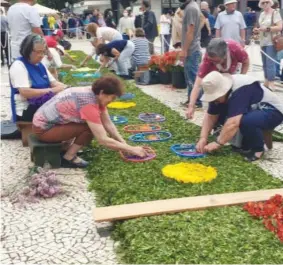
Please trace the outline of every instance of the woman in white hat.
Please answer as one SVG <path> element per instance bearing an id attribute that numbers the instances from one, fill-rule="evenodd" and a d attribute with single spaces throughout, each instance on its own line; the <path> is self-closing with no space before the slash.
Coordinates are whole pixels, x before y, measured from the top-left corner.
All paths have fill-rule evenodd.
<path id="1" fill-rule="evenodd" d="M 214 71 L 206 76 L 203 80 L 202 85 L 204 92 L 201 100 L 209 102 L 209 107 L 205 116 L 203 123 L 199 142 L 197 144 L 197 151 L 202 152 L 213 152 L 232 140 L 240 129 L 242 136 L 242 150 L 247 160 L 251 162 L 260 159 L 264 152 L 264 140 L 263 131 L 272 130 L 283 121 L 283 103 L 278 97 L 267 88 L 260 84 L 260 82 L 251 76 L 243 75 L 236 75 L 224 74 Z M 219 136 L 216 141 L 208 144 L 207 140 L 210 133 L 219 119 L 226 120 Z"/>
<path id="2" fill-rule="evenodd" d="M 262 54 L 262 58 L 263 66 L 265 81 L 264 85 L 274 91 L 275 89 L 274 83 L 276 72 L 276 64 L 274 61 L 267 57 L 268 56 L 274 59 L 276 58 L 276 51 L 273 45 L 272 39 L 278 34 L 282 31 L 282 19 L 280 13 L 276 10 L 272 8 L 273 4 L 274 4 L 272 0 L 260 0 L 259 7 L 264 11 L 260 15 L 258 22 L 259 22 L 259 28 L 254 29 L 254 33 L 260 33 L 260 44 L 262 51 L 268 55 Z"/>

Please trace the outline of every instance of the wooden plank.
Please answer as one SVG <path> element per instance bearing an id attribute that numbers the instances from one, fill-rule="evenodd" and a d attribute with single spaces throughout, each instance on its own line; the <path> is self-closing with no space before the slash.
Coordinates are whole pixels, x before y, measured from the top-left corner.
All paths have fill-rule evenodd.
<path id="1" fill-rule="evenodd" d="M 263 201 L 268 199 L 276 194 L 280 194 L 283 195 L 283 189 L 272 189 L 268 190 L 262 190 L 245 192 L 231 193 L 211 195 L 191 197 L 153 201 L 129 204 L 96 208 L 94 210 L 94 218 L 96 222 L 123 220 L 128 219 L 162 214 L 183 212 L 186 211 L 203 209 L 207 208 L 225 206 L 242 204 L 251 201 Z"/>

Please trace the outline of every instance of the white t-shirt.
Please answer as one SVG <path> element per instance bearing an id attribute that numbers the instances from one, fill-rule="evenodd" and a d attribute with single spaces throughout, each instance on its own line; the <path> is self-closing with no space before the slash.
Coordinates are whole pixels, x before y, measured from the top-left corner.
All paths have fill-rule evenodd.
<path id="1" fill-rule="evenodd" d="M 165 15 L 161 15 L 160 22 L 160 34 L 162 35 L 166 35 L 170 34 L 170 31 L 171 19 L 169 18 Z"/>
<path id="2" fill-rule="evenodd" d="M 58 68 L 62 67 L 62 63 L 63 65 L 59 52 L 54 48 L 49 48 L 49 50 L 52 56 L 52 61 L 48 60 L 48 56 L 47 55 L 43 58 L 41 62 L 42 62 L 47 69 L 50 68 Z"/>
<path id="3" fill-rule="evenodd" d="M 26 3 L 16 3 L 10 7 L 7 14 L 7 18 L 9 26 L 11 37 L 11 48 L 12 58 L 15 59 L 20 56 L 20 46 L 22 42 L 25 37 L 32 33 L 32 28 L 40 27 L 42 23 L 38 12 L 35 8 L 30 5 Z"/>
<path id="4" fill-rule="evenodd" d="M 110 42 L 117 38 L 119 35 L 119 38 L 121 34 L 116 30 L 110 27 L 101 27 L 97 29 L 96 36 L 98 39 L 102 39 L 101 38 L 105 41 L 109 41 Z M 121 38 L 122 40 L 122 35 Z"/>
<path id="5" fill-rule="evenodd" d="M 267 14 L 264 12 L 261 13 L 258 21 L 260 26 L 269 27 L 270 27 L 282 20 L 280 13 L 276 10 L 274 10 L 273 17 L 273 21 L 271 21 L 272 19 L 272 14 Z M 260 46 L 269 46 L 273 45 L 272 40 L 272 39 L 276 34 L 277 33 L 264 32 L 260 32 Z"/>
<path id="6" fill-rule="evenodd" d="M 17 60 L 11 65 L 10 72 L 10 78 L 12 86 L 17 89 L 18 88 L 31 88 L 32 83 L 30 81 L 28 72 L 25 66 L 21 61 Z M 16 109 L 16 113 L 18 116 L 22 116 L 24 110 L 26 110 L 28 106 L 28 101 L 19 94 L 16 94 L 15 97 Z M 50 83 L 54 82 L 56 80 L 46 68 Z"/>
<path id="7" fill-rule="evenodd" d="M 121 19 L 120 17 L 118 28 L 120 33 L 121 31 L 122 35 L 123 33 L 127 33 L 128 30 L 131 30 L 133 32 L 135 28 L 133 19 L 130 17 L 122 17 Z"/>

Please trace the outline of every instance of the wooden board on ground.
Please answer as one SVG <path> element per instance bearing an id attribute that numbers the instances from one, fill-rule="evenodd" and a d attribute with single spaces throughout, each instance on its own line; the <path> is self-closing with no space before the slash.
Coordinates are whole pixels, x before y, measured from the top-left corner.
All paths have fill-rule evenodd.
<path id="1" fill-rule="evenodd" d="M 175 213 L 193 210 L 197 210 L 215 207 L 228 206 L 242 204 L 251 201 L 264 201 L 277 194 L 283 195 L 283 189 L 272 189 L 268 190 L 263 190 L 244 192 L 231 193 L 211 195 L 191 197 L 172 199 L 152 201 L 120 205 L 96 208 L 94 210 L 94 218 L 96 222 L 122 220 L 141 217 L 157 215 L 171 213 Z"/>

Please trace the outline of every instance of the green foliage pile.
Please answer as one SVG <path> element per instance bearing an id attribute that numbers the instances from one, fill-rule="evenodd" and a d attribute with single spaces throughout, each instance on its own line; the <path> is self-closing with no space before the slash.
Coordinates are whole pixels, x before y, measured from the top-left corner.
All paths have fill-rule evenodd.
<path id="1" fill-rule="evenodd" d="M 137 94 L 135 100 L 137 104 L 135 108 L 124 110 L 109 110 L 111 114 L 126 116 L 129 120 L 129 124 L 141 124 L 137 116 L 142 112 L 155 112 L 166 116 L 166 121 L 161 123 L 162 129 L 170 131 L 174 137 L 167 142 L 149 144 L 157 151 L 157 159 L 146 163 L 128 163 L 123 161 L 117 153 L 102 147 L 98 147 L 95 142 L 88 158 L 91 164 L 88 170 L 88 176 L 91 182 L 89 190 L 95 190 L 98 206 L 105 206 L 136 202 L 192 196 L 276 188 L 283 186 L 281 181 L 270 176 L 256 165 L 245 162 L 241 156 L 231 152 L 230 147 L 226 147 L 204 159 L 186 160 L 175 155 L 168 149 L 172 144 L 181 143 L 195 143 L 201 128 L 184 120 L 175 112 L 156 100 L 144 94 L 133 83 L 125 82 L 126 91 Z M 240 206 L 218 208 L 201 211 L 188 212 L 180 214 L 158 216 L 117 222 L 114 227 L 113 238 L 120 242 L 118 253 L 120 262 L 136 264 L 207 263 L 271 263 L 278 264 L 283 263 L 283 248 L 278 239 L 271 233 L 264 228 L 260 221 L 252 219 Z M 183 184 L 162 176 L 161 170 L 165 165 L 185 161 L 193 163 L 197 162 L 215 167 L 218 172 L 217 178 L 210 183 L 190 184 Z M 130 135 L 123 132 L 124 125 L 118 127 L 126 140 Z"/>

